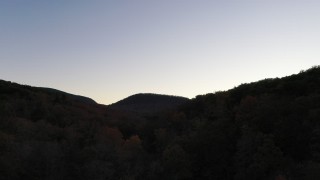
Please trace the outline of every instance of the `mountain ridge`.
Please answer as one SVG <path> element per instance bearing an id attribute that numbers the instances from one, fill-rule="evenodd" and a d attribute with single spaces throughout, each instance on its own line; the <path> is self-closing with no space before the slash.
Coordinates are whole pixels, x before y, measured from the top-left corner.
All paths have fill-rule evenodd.
<path id="1" fill-rule="evenodd" d="M 52 88 L 46 87 L 39 87 L 28 85 L 20 84 L 13 82 L 0 79 L 0 84 L 2 87 L 2 92 L 10 91 L 14 91 L 10 93 L 13 93 L 16 89 L 16 92 L 21 93 L 29 91 L 33 91 L 47 93 L 55 95 L 61 96 L 61 98 L 65 98 L 68 97 L 76 101 L 77 101 L 90 104 L 97 104 L 94 100 L 88 97 L 80 95 L 77 95 L 60 90 Z M 7 90 L 3 87 L 7 87 Z"/>
<path id="2" fill-rule="evenodd" d="M 320 179 L 320 65 L 296 74 L 280 78 L 266 79 L 255 82 L 242 84 L 230 90 L 199 95 L 183 104 L 161 112 L 147 113 L 133 113 L 128 111 L 113 109 L 108 106 L 78 101 L 63 94 L 33 87 L 0 81 L 0 169 L 3 180 L 22 179 L 75 179 L 79 180 L 94 179 L 156 179 L 213 179 L 236 180 L 309 180 Z M 150 95 L 140 94 L 131 96 L 119 101 L 123 105 L 136 105 L 140 103 L 150 107 Z"/>
<path id="3" fill-rule="evenodd" d="M 65 94 L 63 95 L 69 96 L 73 99 L 77 101 L 78 101 L 90 104 L 96 104 L 98 103 L 89 97 L 74 94 L 63 91 L 57 89 L 45 87 L 36 87 L 42 89 L 49 92 L 56 93 Z"/>

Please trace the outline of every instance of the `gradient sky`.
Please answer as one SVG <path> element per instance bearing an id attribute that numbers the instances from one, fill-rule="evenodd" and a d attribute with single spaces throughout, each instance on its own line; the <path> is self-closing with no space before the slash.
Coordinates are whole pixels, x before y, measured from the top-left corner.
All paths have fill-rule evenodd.
<path id="1" fill-rule="evenodd" d="M 0 79 L 36 86 L 56 88 L 71 93 L 90 97 L 100 103 L 109 104 L 136 93 L 155 93 L 185 96 L 191 98 L 197 95 L 229 89 L 241 84 L 268 78 L 283 77 L 320 64 L 320 1 L 315 0 L 180 0 L 80 0 L 0 0 Z"/>

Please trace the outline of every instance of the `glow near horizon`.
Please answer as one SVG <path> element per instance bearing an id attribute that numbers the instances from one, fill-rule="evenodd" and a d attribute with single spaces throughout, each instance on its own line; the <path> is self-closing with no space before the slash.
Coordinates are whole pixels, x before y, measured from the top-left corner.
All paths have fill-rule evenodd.
<path id="1" fill-rule="evenodd" d="M 320 2 L 312 1 L 272 0 L 268 1 L 254 0 L 193 1 L 189 0 L 138 1 L 93 1 L 59 0 L 55 1 L 35 0 L 2 0 L 0 6 L 0 79 L 36 86 L 56 88 L 71 93 L 90 97 L 100 103 L 109 104 L 136 93 L 155 93 L 185 96 L 191 98 L 197 95 L 229 89 L 241 84 L 266 78 L 283 77 L 318 64 L 320 59 Z"/>

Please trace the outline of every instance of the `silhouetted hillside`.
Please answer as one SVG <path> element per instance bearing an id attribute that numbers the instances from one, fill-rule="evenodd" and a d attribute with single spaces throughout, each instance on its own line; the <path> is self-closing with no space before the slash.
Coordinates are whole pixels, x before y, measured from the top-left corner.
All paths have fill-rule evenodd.
<path id="1" fill-rule="evenodd" d="M 111 105 L 109 107 L 113 109 L 136 112 L 156 112 L 170 109 L 176 107 L 185 103 L 189 101 L 189 99 L 184 97 L 174 96 L 164 95 L 154 94 L 150 94 L 146 93 L 144 94 L 140 93 L 142 94 L 137 94 L 130 96 Z"/>
<path id="2" fill-rule="evenodd" d="M 107 106 L 81 101 L 59 91 L 20 85 L 0 80 L 0 179 L 7 180 L 34 179 L 52 180 L 65 179 L 71 180 L 128 179 L 142 180 L 147 179 L 161 180 L 166 179 L 194 179 L 209 180 L 213 179 L 234 180 L 320 180 L 320 67 L 314 67 L 298 74 L 282 78 L 268 79 L 241 85 L 231 90 L 202 95 L 190 100 L 184 98 L 147 94 L 134 95 L 112 105 L 114 109 Z M 150 113 L 131 113 L 136 107 L 139 112 L 146 110 Z M 162 108 L 171 106 L 170 110 L 166 111 Z M 163 109 L 160 113 L 152 110 Z"/>
<path id="3" fill-rule="evenodd" d="M 0 80 L 0 84 L 2 92 L 7 93 L 12 93 L 10 94 L 19 93 L 24 93 L 28 94 L 29 91 L 29 93 L 32 91 L 40 93 L 40 92 L 49 94 L 51 95 L 58 96 L 71 99 L 79 102 L 91 104 L 96 104 L 96 103 L 93 99 L 86 97 L 78 95 L 76 95 L 65 92 L 55 89 L 51 88 L 37 87 L 33 87 L 26 85 L 20 85 L 16 83 L 11 82 L 2 80 Z"/>
<path id="4" fill-rule="evenodd" d="M 254 180 L 263 179 L 287 180 L 292 179 L 307 180 L 320 179 L 320 113 L 320 67 L 316 66 L 306 71 L 302 71 L 298 74 L 289 76 L 283 78 L 267 79 L 256 82 L 241 85 L 228 91 L 198 96 L 182 111 L 189 122 L 198 124 L 195 130 L 191 128 L 184 133 L 193 135 L 178 143 L 191 158 L 192 165 L 199 168 L 193 170 L 193 174 L 200 179 L 230 179 L 241 180 L 250 179 Z"/>
<path id="5" fill-rule="evenodd" d="M 67 96 L 71 99 L 79 102 L 90 104 L 97 104 L 93 99 L 86 97 L 78 95 L 76 95 L 64 92 L 56 89 L 50 88 L 40 88 L 43 89 L 45 91 L 46 91 L 56 94 L 61 94 Z"/>

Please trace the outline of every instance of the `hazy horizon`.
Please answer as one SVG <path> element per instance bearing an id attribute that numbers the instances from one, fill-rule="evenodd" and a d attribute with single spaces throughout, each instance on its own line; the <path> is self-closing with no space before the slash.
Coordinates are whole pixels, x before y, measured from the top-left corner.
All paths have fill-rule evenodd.
<path id="1" fill-rule="evenodd" d="M 155 92 L 139 92 L 132 94 L 127 95 L 123 97 L 120 97 L 120 99 L 116 99 L 114 102 L 108 103 L 102 103 L 97 101 L 93 98 L 92 97 L 81 94 L 79 94 L 62 90 L 63 89 L 58 89 L 54 87 L 47 87 L 39 86 L 35 86 L 31 84 L 25 84 L 8 80 L 4 79 L 1 80 L 9 81 L 14 83 L 18 83 L 18 84 L 30 86 L 38 88 L 45 88 L 54 89 L 75 95 L 87 97 L 92 99 L 98 103 L 98 104 L 109 105 L 116 103 L 124 99 L 137 94 L 149 94 L 166 95 L 171 96 L 184 97 L 190 99 L 195 98 L 195 96 L 199 95 L 205 95 L 210 93 L 214 93 L 216 92 L 229 90 L 235 88 L 240 85 L 243 84 L 247 83 L 251 83 L 266 79 L 270 79 L 271 78 L 267 77 L 265 78 L 250 82 L 243 82 L 240 84 L 234 85 L 232 88 L 228 89 L 219 90 L 211 92 L 209 92 L 201 94 L 196 94 L 196 95 L 192 97 L 183 96 L 178 94 L 163 94 Z M 308 69 L 303 69 L 298 72 L 293 74 L 289 74 L 281 77 L 273 77 L 276 78 L 281 78 L 292 75 L 300 73 L 302 71 L 304 71 Z M 309 69 L 314 67 L 320 65 L 313 65 L 315 66 L 311 66 Z"/>
<path id="2" fill-rule="evenodd" d="M 258 0 L 196 1 L 187 0 L 141 1 L 74 1 L 2 0 L 0 4 L 0 79 L 33 86 L 54 88 L 70 93 L 89 97 L 102 104 L 110 104 L 136 93 L 151 93 L 175 95 L 191 98 L 197 95 L 230 89 L 241 84 L 263 79 L 287 76 L 319 64 L 320 54 L 320 25 L 317 20 L 320 15 L 320 2 L 311 0 L 307 1 L 271 0 L 266 2 Z"/>

